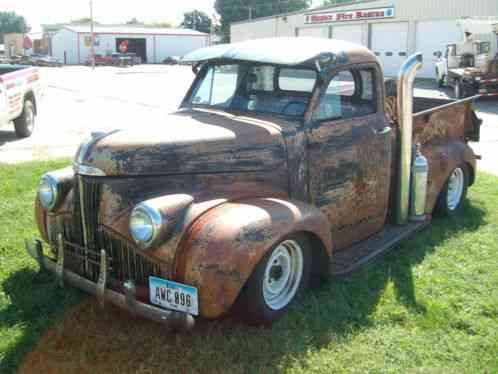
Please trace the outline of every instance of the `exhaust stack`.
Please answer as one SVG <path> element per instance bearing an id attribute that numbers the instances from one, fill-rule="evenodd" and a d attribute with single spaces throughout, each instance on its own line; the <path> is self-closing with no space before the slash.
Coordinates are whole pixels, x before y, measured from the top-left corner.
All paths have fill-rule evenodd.
<path id="1" fill-rule="evenodd" d="M 397 82 L 397 91 L 398 89 L 397 101 L 399 122 L 400 146 L 397 191 L 397 203 L 396 220 L 397 224 L 402 225 L 408 223 L 410 196 L 410 180 L 412 157 L 413 152 L 412 147 L 413 123 L 413 89 L 415 77 L 417 72 L 423 65 L 423 57 L 422 53 L 416 53 L 408 58 L 400 69 Z"/>

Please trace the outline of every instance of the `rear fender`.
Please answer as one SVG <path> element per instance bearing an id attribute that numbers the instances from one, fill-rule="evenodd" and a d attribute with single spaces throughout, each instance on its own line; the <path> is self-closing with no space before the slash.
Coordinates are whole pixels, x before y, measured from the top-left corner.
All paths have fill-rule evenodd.
<path id="1" fill-rule="evenodd" d="M 475 174 L 476 166 L 476 161 L 474 152 L 467 144 L 461 141 L 449 141 L 451 142 L 429 143 L 423 146 L 422 152 L 427 159 L 429 164 L 429 171 L 428 194 L 426 206 L 426 212 L 431 214 L 436 203 L 437 199 L 452 171 L 458 166 L 465 163 L 470 169 L 471 183 Z"/>
<path id="2" fill-rule="evenodd" d="M 182 282 L 196 286 L 199 290 L 199 302 L 201 314 L 208 318 L 215 318 L 227 312 L 235 301 L 242 288 L 258 263 L 268 250 L 286 236 L 296 232 L 307 232 L 319 238 L 329 257 L 332 250 L 332 242 L 327 218 L 320 210 L 304 203 L 267 198 L 269 199 L 255 199 L 226 203 L 209 211 L 199 218 L 188 230 L 180 243 L 176 260 L 177 279 Z M 323 250 L 317 247 L 312 250 Z"/>

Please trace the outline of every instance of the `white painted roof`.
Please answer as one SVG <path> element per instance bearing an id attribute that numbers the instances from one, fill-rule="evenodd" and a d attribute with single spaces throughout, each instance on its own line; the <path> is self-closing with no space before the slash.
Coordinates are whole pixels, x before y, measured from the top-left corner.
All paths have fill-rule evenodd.
<path id="1" fill-rule="evenodd" d="M 94 33 L 101 34 L 143 34 L 166 35 L 178 35 L 207 36 L 207 34 L 197 31 L 189 29 L 173 28 L 157 28 L 140 26 L 120 25 L 94 25 Z M 64 28 L 78 33 L 90 33 L 90 25 L 65 25 Z"/>

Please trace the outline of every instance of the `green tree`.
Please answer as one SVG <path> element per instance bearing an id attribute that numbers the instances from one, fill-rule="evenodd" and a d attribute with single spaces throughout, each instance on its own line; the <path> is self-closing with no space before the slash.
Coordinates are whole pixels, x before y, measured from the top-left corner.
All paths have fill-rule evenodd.
<path id="1" fill-rule="evenodd" d="M 30 31 L 30 28 L 27 23 L 25 17 L 18 15 L 14 12 L 0 11 L 0 42 L 4 43 L 3 42 L 3 34 L 10 33 L 26 33 Z"/>
<path id="2" fill-rule="evenodd" d="M 201 11 L 194 10 L 190 12 L 184 13 L 184 19 L 180 26 L 185 28 L 194 29 L 201 32 L 209 33 L 211 32 L 212 22 L 211 18 L 205 13 Z"/>
<path id="3" fill-rule="evenodd" d="M 223 33 L 224 41 L 229 41 L 230 23 L 245 20 L 275 15 L 283 13 L 301 10 L 309 8 L 313 0 L 215 0 L 215 9 L 221 17 L 221 32 Z"/>
<path id="4" fill-rule="evenodd" d="M 146 28 L 147 27 L 156 28 L 171 28 L 173 27 L 171 23 L 169 22 L 164 21 L 160 21 L 158 22 L 151 22 L 145 23 Z"/>
<path id="5" fill-rule="evenodd" d="M 140 24 L 139 20 L 135 17 L 132 18 L 132 19 L 126 22 L 126 24 L 131 25 L 135 25 Z"/>
<path id="6" fill-rule="evenodd" d="M 331 5 L 335 5 L 345 3 L 351 3 L 355 1 L 353 0 L 324 0 L 323 2 L 323 6 Z"/>
<path id="7" fill-rule="evenodd" d="M 70 24 L 90 24 L 91 22 L 91 18 L 87 17 L 84 17 L 76 19 L 70 21 Z M 94 21 L 94 24 L 98 24 L 98 22 Z"/>

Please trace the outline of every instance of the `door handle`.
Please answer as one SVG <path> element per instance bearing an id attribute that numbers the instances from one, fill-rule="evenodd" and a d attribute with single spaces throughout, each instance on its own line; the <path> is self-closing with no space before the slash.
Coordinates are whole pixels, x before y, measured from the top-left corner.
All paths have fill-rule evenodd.
<path id="1" fill-rule="evenodd" d="M 392 131 L 392 127 L 388 126 L 387 126 L 380 130 L 373 129 L 374 134 L 378 135 L 380 136 L 389 134 Z"/>

